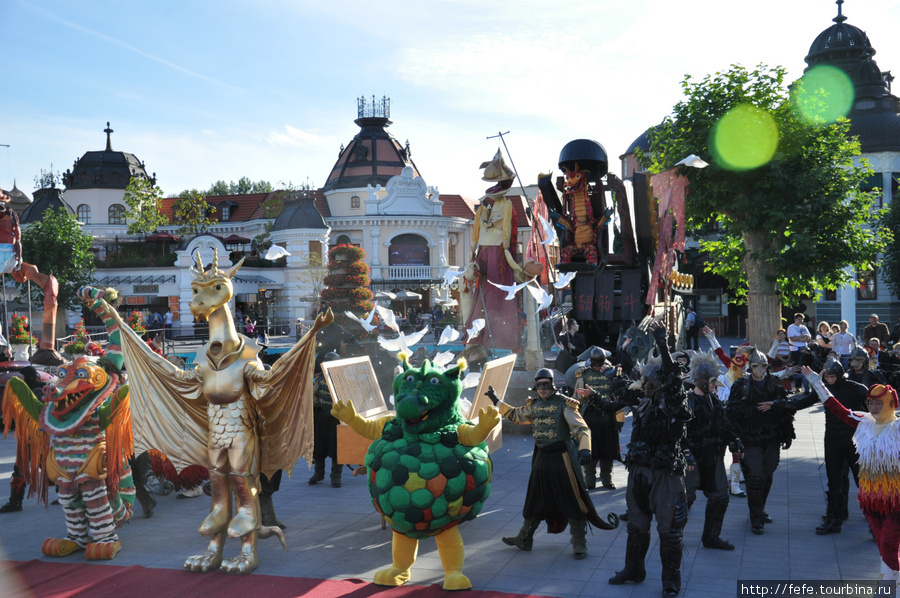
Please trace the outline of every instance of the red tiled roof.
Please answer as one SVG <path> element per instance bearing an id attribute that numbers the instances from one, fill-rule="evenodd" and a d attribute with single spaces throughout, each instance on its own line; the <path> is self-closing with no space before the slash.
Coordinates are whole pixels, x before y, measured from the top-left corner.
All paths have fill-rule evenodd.
<path id="1" fill-rule="evenodd" d="M 210 196 L 206 198 L 207 203 L 216 208 L 226 201 L 234 205 L 229 222 L 243 222 L 266 218 L 264 202 L 277 196 L 280 191 L 268 193 Z M 324 195 L 319 189 L 313 192 L 315 200 L 315 208 L 325 217 L 330 217 L 330 211 Z M 170 223 L 174 222 L 173 207 L 178 198 L 163 198 L 160 203 L 160 211 L 168 218 Z M 218 219 L 218 209 L 213 217 Z"/>
<path id="2" fill-rule="evenodd" d="M 477 201 L 460 195 L 442 194 L 438 198 L 443 202 L 442 211 L 442 216 L 449 217 L 455 217 L 469 219 L 474 219 L 475 213 L 475 208 Z"/>
<path id="3" fill-rule="evenodd" d="M 526 227 L 531 226 L 531 222 L 527 215 L 526 211 L 527 203 L 525 198 L 520 195 L 508 195 L 505 196 L 512 204 L 516 211 L 518 226 L 521 227 Z"/>

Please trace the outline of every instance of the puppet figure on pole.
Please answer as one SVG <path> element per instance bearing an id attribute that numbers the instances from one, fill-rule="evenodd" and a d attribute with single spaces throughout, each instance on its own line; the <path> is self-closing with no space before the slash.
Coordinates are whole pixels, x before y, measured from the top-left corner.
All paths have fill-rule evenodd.
<path id="1" fill-rule="evenodd" d="M 30 361 L 35 364 L 56 366 L 64 364 L 64 360 L 55 349 L 58 281 L 52 274 L 41 274 L 35 265 L 22 261 L 21 233 L 18 215 L 8 205 L 12 199 L 0 189 L 0 265 L 2 273 L 11 273 L 16 282 L 23 283 L 27 280 L 33 281 L 41 287 L 44 292 L 44 307 L 41 336 L 39 348 Z"/>
<path id="2" fill-rule="evenodd" d="M 470 332 L 464 356 L 472 362 L 486 357 L 485 348 L 496 348 L 516 351 L 520 350 L 518 301 L 506 301 L 507 293 L 496 285 L 508 286 L 526 281 L 533 275 L 518 265 L 516 258 L 518 221 L 514 207 L 506 195 L 514 180 L 514 172 L 505 163 L 499 149 L 492 160 L 481 164 L 480 168 L 484 170 L 482 179 L 493 184 L 486 191 L 486 196 L 476 213 L 472 237 L 473 243 L 471 258 L 465 269 L 463 291 L 460 298 L 461 317 Z M 478 320 L 483 320 L 484 329 L 476 333 Z"/>

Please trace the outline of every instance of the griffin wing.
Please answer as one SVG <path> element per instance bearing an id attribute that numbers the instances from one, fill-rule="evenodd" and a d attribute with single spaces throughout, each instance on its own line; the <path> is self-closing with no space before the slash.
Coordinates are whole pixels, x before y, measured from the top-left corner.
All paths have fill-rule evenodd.
<path id="1" fill-rule="evenodd" d="M 317 332 L 332 323 L 334 317 L 330 308 L 325 313 L 318 316 L 314 324 L 294 346 L 277 360 L 267 372 L 250 367 L 246 371 L 250 391 L 255 400 L 260 417 L 259 424 L 261 451 L 260 471 L 270 477 L 279 469 L 284 469 L 290 477 L 294 466 L 301 457 L 311 462 L 314 442 L 312 400 L 313 378 Z"/>

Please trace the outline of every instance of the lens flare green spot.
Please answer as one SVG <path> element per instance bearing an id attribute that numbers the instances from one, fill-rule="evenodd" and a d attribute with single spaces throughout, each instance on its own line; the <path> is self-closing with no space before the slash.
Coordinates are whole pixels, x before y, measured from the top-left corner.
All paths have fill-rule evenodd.
<path id="1" fill-rule="evenodd" d="M 722 168 L 740 171 L 753 169 L 762 166 L 771 160 L 777 148 L 779 139 L 778 127 L 770 114 L 754 106 L 747 104 L 741 104 L 728 111 L 713 128 L 712 139 L 713 160 Z"/>
<path id="2" fill-rule="evenodd" d="M 848 75 L 840 69 L 832 66 L 820 65 L 807 71 L 795 87 L 794 102 L 795 109 L 804 120 L 819 124 L 833 122 L 849 113 L 854 100 L 854 87 Z"/>

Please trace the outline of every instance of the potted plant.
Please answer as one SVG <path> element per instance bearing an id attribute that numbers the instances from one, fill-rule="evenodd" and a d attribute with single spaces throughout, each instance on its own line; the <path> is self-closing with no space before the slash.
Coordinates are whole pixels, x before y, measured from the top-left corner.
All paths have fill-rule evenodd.
<path id="1" fill-rule="evenodd" d="M 10 319 L 9 332 L 9 337 L 10 347 L 13 354 L 13 359 L 19 361 L 28 361 L 30 358 L 30 347 L 38 343 L 35 338 L 28 330 L 28 321 L 27 317 L 14 314 Z"/>
<path id="2" fill-rule="evenodd" d="M 85 346 L 89 341 L 89 337 L 87 333 L 83 317 L 75 327 L 74 334 L 72 340 L 63 346 L 63 352 L 70 356 L 76 356 L 85 354 Z"/>

